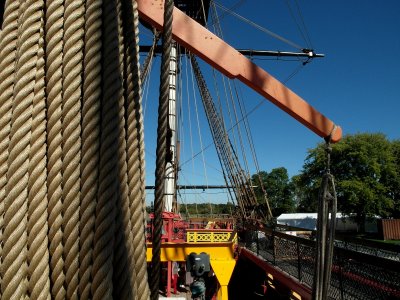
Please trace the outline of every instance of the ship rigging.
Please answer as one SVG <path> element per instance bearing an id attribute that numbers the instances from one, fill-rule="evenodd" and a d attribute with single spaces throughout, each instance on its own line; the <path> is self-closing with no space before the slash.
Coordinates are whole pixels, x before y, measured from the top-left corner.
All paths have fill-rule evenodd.
<path id="1" fill-rule="evenodd" d="M 325 299 L 330 278 L 334 225 L 328 226 L 328 213 L 335 214 L 335 189 L 329 167 L 330 143 L 339 141 L 342 134 L 340 127 L 248 58 L 203 26 L 207 22 L 211 1 L 186 1 L 158 0 L 64 0 L 34 0 L 24 1 L 8 0 L 4 2 L 4 14 L 0 35 L 0 269 L 0 297 L 6 299 L 148 299 L 159 298 L 160 278 L 163 266 L 167 265 L 167 277 L 172 277 L 172 262 L 184 262 L 193 279 L 191 286 L 192 297 L 204 298 L 208 287 L 213 284 L 219 298 L 227 300 L 229 282 L 236 265 L 234 235 L 219 234 L 216 243 L 210 244 L 200 239 L 197 231 L 184 235 L 174 229 L 185 228 L 185 222 L 176 227 L 176 189 L 180 147 L 177 141 L 177 90 L 180 53 L 185 53 L 199 87 L 201 97 L 228 189 L 239 208 L 239 218 L 251 221 L 249 233 L 259 232 L 271 218 L 270 211 L 261 209 L 256 200 L 252 185 L 238 156 L 243 140 L 229 140 L 218 102 L 214 102 L 201 67 L 202 60 L 230 79 L 237 79 L 322 138 L 327 142 L 327 164 L 321 191 L 313 293 L 315 299 Z M 149 75 L 151 59 L 139 70 L 139 18 L 153 28 L 155 47 L 161 37 L 162 51 L 157 129 L 154 212 L 151 224 L 145 225 L 145 155 L 142 91 Z M 306 63 L 317 56 L 310 44 L 303 48 L 267 30 L 262 30 L 297 48 L 298 53 L 290 54 Z M 234 112 L 232 131 L 239 127 L 242 117 L 247 132 L 244 108 L 240 115 Z M 299 283 L 295 283 L 301 296 L 307 298 L 311 293 Z M 146 235 L 150 232 L 151 240 L 146 244 Z"/>

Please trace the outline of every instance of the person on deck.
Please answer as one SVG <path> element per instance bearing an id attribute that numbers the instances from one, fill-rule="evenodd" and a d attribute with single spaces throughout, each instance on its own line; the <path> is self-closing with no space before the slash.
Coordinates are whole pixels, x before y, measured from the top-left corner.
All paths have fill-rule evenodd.
<path id="1" fill-rule="evenodd" d="M 179 266 L 177 262 L 173 262 L 172 265 L 172 286 L 174 290 L 174 294 L 177 294 L 177 286 L 178 280 Z"/>

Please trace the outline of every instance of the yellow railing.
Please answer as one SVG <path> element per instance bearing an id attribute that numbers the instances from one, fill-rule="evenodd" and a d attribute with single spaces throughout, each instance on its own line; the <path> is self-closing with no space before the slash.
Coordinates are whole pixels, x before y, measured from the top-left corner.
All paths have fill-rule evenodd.
<path id="1" fill-rule="evenodd" d="M 186 241 L 188 242 L 201 243 L 215 243 L 232 241 L 237 244 L 237 239 L 236 232 L 234 232 L 230 230 L 220 230 L 222 231 L 214 230 L 207 230 L 201 229 L 203 230 L 187 230 L 186 237 Z M 233 237 L 231 236 L 234 235 Z"/>

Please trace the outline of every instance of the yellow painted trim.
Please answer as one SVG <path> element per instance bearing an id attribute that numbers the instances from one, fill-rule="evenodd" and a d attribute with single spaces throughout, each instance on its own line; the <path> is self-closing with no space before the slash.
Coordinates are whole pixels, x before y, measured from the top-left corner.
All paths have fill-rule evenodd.
<path id="1" fill-rule="evenodd" d="M 207 231 L 204 230 L 200 231 L 187 231 L 186 234 L 186 241 L 189 242 L 205 243 L 209 242 L 216 243 L 222 242 L 226 242 L 230 241 L 232 233 L 234 232 L 213 230 Z M 237 242 L 237 237 L 236 232 L 232 240 Z"/>
<path id="2" fill-rule="evenodd" d="M 234 242 L 219 242 L 217 243 L 162 243 L 160 257 L 162 262 L 173 261 L 186 261 L 186 256 L 193 252 L 198 253 L 204 252 L 210 255 L 210 262 L 220 285 L 220 288 L 218 292 L 218 300 L 228 300 L 228 285 L 236 263 L 234 259 Z M 151 262 L 152 256 L 152 243 L 147 243 L 147 262 Z"/>
<path id="3" fill-rule="evenodd" d="M 209 254 L 211 260 L 234 260 L 234 244 L 231 242 L 223 242 L 219 243 L 162 243 L 161 248 L 161 262 L 174 261 L 186 261 L 186 256 L 193 252 L 198 254 L 202 252 Z M 152 244 L 148 242 L 147 247 L 147 262 L 151 262 L 152 256 Z"/>
<path id="4" fill-rule="evenodd" d="M 236 261 L 232 259 L 227 259 L 229 260 L 211 260 L 211 265 L 220 284 L 220 290 L 218 294 L 219 295 L 217 299 L 226 300 L 227 300 L 228 291 L 227 287 L 229 283 L 232 274 L 236 263 Z"/>
<path id="5" fill-rule="evenodd" d="M 293 291 L 292 290 L 292 295 L 291 299 L 301 300 L 302 299 L 301 294 L 300 296 L 297 292 Z"/>

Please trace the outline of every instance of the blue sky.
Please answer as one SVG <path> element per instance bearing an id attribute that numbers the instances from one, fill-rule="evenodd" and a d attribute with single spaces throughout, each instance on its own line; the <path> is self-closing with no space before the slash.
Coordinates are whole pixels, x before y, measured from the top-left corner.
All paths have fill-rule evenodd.
<path id="1" fill-rule="evenodd" d="M 392 139 L 400 139 L 399 113 L 400 109 L 400 1 L 393 0 L 383 1 L 379 4 L 375 1 L 313 1 L 297 0 L 313 47 L 316 52 L 325 54 L 326 58 L 316 59 L 302 68 L 286 85 L 321 112 L 343 128 L 344 134 L 353 134 L 359 132 L 382 132 Z M 299 174 L 308 150 L 323 140 L 267 101 L 248 116 L 260 169 L 269 171 L 273 168 L 282 166 L 288 169 L 290 175 Z M 249 0 L 245 1 L 231 0 L 220 0 L 216 2 L 228 7 L 236 6 L 234 11 L 244 17 L 304 47 L 308 47 L 307 43 L 302 37 L 287 7 L 288 1 L 296 17 L 298 17 L 296 2 L 292 0 Z M 296 49 L 279 41 L 230 15 L 218 10 L 225 40 L 236 48 L 291 51 Z M 154 165 L 156 118 L 158 96 L 159 56 L 155 61 L 151 75 L 152 82 L 144 98 L 146 105 L 145 131 L 147 168 L 147 185 L 154 184 Z M 201 154 L 181 167 L 185 171 L 180 178 L 182 184 L 223 184 L 220 168 L 214 151 L 211 147 L 204 152 L 204 162 Z M 283 82 L 300 66 L 299 62 L 276 60 L 257 60 L 253 61 Z M 201 149 L 196 122 L 192 123 L 191 128 L 187 125 L 183 125 L 181 162 L 187 161 Z M 252 91 L 244 85 L 237 83 L 238 88 L 242 94 L 247 112 L 262 102 L 262 97 Z M 183 60 L 181 68 L 181 75 L 184 80 L 188 71 L 188 84 L 182 91 L 184 102 L 194 104 L 190 69 Z M 211 140 L 198 95 L 197 104 L 203 148 L 209 144 Z M 219 194 L 186 195 L 187 202 L 216 199 L 223 202 L 226 195 L 221 191 L 215 191 Z M 213 86 L 211 70 L 202 64 L 203 71 L 209 84 Z M 142 29 L 142 43 L 148 43 L 149 33 Z M 189 115 L 188 106 L 184 104 L 182 108 L 186 121 Z M 195 105 L 190 112 L 192 121 L 196 121 Z M 249 163 L 251 172 L 255 171 L 254 165 Z"/>

